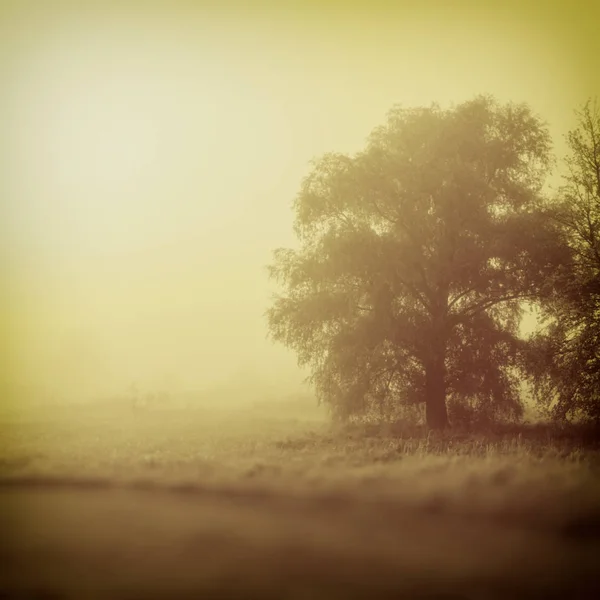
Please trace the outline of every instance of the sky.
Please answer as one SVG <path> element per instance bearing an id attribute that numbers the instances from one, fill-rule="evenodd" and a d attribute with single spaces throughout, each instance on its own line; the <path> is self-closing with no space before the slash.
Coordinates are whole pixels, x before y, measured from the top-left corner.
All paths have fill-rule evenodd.
<path id="1" fill-rule="evenodd" d="M 265 274 L 273 248 L 294 245 L 291 204 L 312 159 L 328 151 L 358 152 L 371 130 L 382 122 L 392 105 L 452 105 L 484 92 L 504 101 L 526 101 L 548 123 L 560 157 L 565 151 L 562 135 L 575 125 L 573 110 L 600 91 L 600 42 L 595 30 L 600 12 L 593 1 L 417 2 L 188 2 L 5 2 L 0 3 L 0 333 L 3 348 L 0 381 L 7 389 L 28 388 L 41 397 L 87 398 L 123 392 L 133 383 L 146 390 L 202 388 L 227 379 L 294 387 L 302 378 L 292 354 L 268 341 L 264 313 L 275 290 Z"/>

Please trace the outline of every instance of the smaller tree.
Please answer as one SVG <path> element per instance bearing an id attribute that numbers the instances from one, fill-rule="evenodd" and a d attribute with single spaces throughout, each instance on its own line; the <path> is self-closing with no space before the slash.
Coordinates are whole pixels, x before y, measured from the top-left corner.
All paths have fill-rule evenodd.
<path id="1" fill-rule="evenodd" d="M 531 365 L 533 369 L 534 392 L 538 400 L 549 409 L 552 415 L 560 419 L 579 417 L 600 420 L 600 108 L 597 102 L 588 101 L 577 114 L 578 127 L 566 135 L 569 153 L 565 160 L 567 171 L 564 184 L 559 191 L 559 198 L 552 214 L 570 251 L 569 259 L 548 283 L 548 293 L 542 305 L 543 327 L 532 340 Z"/>

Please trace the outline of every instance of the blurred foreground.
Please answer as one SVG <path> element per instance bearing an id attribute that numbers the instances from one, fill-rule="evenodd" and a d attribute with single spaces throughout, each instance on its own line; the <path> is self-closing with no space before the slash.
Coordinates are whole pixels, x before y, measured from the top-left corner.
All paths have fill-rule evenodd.
<path id="1" fill-rule="evenodd" d="M 600 553 L 600 513 L 599 448 L 592 439 L 585 445 L 568 436 L 552 437 L 550 430 L 534 429 L 493 437 L 463 436 L 429 437 L 397 429 L 383 432 L 361 427 L 333 430 L 311 402 L 233 410 L 139 410 L 105 405 L 5 415 L 1 427 L 0 525 L 5 541 L 1 550 L 0 587 L 3 597 L 134 598 L 440 598 L 451 599 L 542 598 L 594 598 L 600 594 L 596 572 Z"/>

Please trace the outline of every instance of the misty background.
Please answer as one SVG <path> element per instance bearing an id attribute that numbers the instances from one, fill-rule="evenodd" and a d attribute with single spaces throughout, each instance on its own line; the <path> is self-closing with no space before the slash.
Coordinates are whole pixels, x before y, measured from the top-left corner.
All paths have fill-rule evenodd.
<path id="1" fill-rule="evenodd" d="M 562 136 L 575 124 L 573 110 L 600 87 L 591 45 L 597 24 L 587 16 L 586 3 L 505 2 L 500 4 L 463 2 L 411 3 L 296 3 L 277 9 L 267 3 L 222 3 L 219 7 L 185 2 L 120 5 L 89 3 L 85 9 L 59 3 L 5 3 L 0 8 L 0 228 L 2 371 L 3 400 L 82 400 L 125 393 L 133 383 L 141 390 L 187 391 L 233 382 L 232 394 L 279 394 L 296 391 L 306 374 L 299 371 L 293 354 L 267 340 L 264 314 L 275 288 L 265 273 L 274 247 L 295 245 L 290 207 L 311 159 L 329 151 L 355 153 L 395 102 L 407 106 L 458 103 L 484 92 L 502 101 L 528 102 L 549 124 L 559 159 L 566 151 Z"/>

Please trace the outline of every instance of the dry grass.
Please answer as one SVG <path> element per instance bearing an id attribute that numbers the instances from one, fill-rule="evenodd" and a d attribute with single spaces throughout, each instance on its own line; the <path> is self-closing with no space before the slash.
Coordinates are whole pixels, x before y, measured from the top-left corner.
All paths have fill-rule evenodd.
<path id="1" fill-rule="evenodd" d="M 33 582 L 75 597 L 88 585 L 101 585 L 105 597 L 151 597 L 149 589 L 160 589 L 159 597 L 228 593 L 230 597 L 350 598 L 359 597 L 441 597 L 434 594 L 453 593 L 455 598 L 585 597 L 593 582 L 593 555 L 600 547 L 600 451 L 593 431 L 536 426 L 500 429 L 478 434 L 461 432 L 435 436 L 406 426 L 332 428 L 318 412 L 282 410 L 267 406 L 262 409 L 163 411 L 135 414 L 128 410 L 101 407 L 6 417 L 1 426 L 0 471 L 3 477 L 0 498 L 19 518 L 20 528 L 12 528 L 14 544 L 8 555 L 15 567 L 0 579 L 9 591 L 25 590 Z M 42 553 L 32 533 L 33 524 L 46 535 L 55 557 L 51 574 L 40 565 Z M 91 566 L 104 568 L 111 547 L 129 565 L 125 571 L 109 560 L 111 577 L 98 579 Z M 73 566 L 92 570 L 78 588 L 72 581 Z M 68 537 L 74 520 L 86 529 L 78 543 Z M 168 568 L 179 576 L 168 586 L 164 578 Z M 54 507 L 55 521 L 48 520 L 46 506 Z M 511 562 L 512 554 L 530 566 Z M 281 573 L 273 573 L 273 561 L 280 565 Z M 140 531 L 149 545 L 140 545 Z M 178 563 L 171 553 L 183 553 Z M 125 534 L 133 526 L 138 535 Z M 97 514 L 92 523 L 85 515 Z"/>

